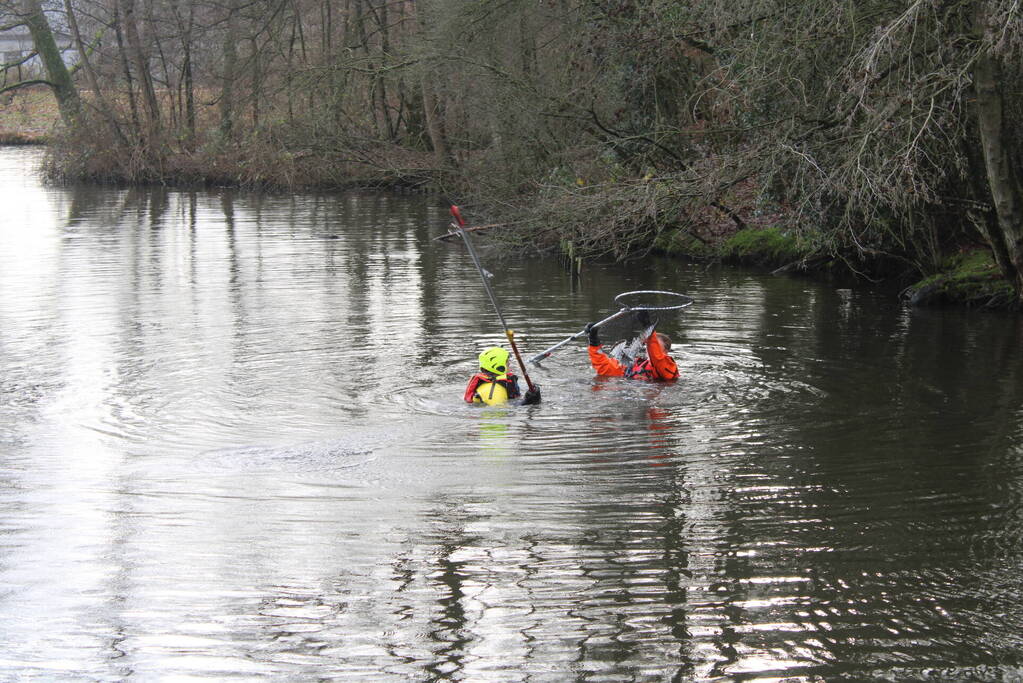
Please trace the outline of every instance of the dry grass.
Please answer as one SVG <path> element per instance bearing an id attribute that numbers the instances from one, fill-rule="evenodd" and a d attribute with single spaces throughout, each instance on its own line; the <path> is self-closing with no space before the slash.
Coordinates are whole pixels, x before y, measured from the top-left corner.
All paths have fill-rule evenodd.
<path id="1" fill-rule="evenodd" d="M 46 142 L 59 122 L 60 118 L 56 102 L 47 86 L 33 86 L 24 89 L 0 95 L 0 144 L 40 144 Z"/>

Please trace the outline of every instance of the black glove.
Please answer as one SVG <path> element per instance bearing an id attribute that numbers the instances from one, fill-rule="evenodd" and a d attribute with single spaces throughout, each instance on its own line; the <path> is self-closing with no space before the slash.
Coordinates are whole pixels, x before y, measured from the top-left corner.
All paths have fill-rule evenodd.
<path id="1" fill-rule="evenodd" d="M 533 387 L 527 390 L 522 401 L 522 405 L 536 405 L 540 403 L 541 399 L 540 390 L 537 385 L 533 385 Z"/>
<path id="2" fill-rule="evenodd" d="M 652 323 L 649 311 L 645 310 L 639 310 L 636 314 L 636 319 L 641 326 L 645 328 L 650 326 Z"/>
<path id="3" fill-rule="evenodd" d="M 585 330 L 588 334 L 589 346 L 601 346 L 597 327 L 594 326 L 594 323 L 591 322 L 586 324 Z"/>

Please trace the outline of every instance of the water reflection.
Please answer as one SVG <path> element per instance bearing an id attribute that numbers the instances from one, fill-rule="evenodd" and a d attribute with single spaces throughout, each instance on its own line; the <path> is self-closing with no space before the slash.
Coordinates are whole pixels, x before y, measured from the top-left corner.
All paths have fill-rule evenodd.
<path id="1" fill-rule="evenodd" d="M 28 679 L 415 677 L 436 680 L 672 679 L 1004 679 L 1022 666 L 1020 591 L 1023 324 L 1014 316 L 903 309 L 884 294 L 651 259 L 623 266 L 593 264 L 576 279 L 539 259 L 511 260 L 479 240 L 508 317 L 525 349 L 540 349 L 608 313 L 615 293 L 646 288 L 685 291 L 698 304 L 661 325 L 674 338 L 683 380 L 672 386 L 593 378 L 583 346 L 567 348 L 530 373 L 545 391 L 541 407 L 480 409 L 459 400 L 480 348 L 502 342 L 498 323 L 461 247 L 432 239 L 445 230 L 445 207 L 418 195 L 257 195 L 228 190 L 45 188 L 24 171 L 37 159 L 33 151 L 0 151 L 0 187 L 8 210 L 0 219 L 0 543 L 0 676 Z"/>

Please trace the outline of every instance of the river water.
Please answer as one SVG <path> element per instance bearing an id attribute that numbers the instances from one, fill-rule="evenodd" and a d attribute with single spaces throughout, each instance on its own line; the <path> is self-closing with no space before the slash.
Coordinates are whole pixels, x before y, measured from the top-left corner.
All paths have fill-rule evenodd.
<path id="1" fill-rule="evenodd" d="M 446 207 L 430 197 L 357 193 L 290 195 L 44 186 L 35 175 L 39 150 L 0 149 L 0 680 L 324 680 L 337 678 L 492 681 L 629 680 L 1020 680 L 1023 670 L 1023 322 L 1017 315 L 904 308 L 891 294 L 651 258 L 624 265 L 589 265 L 574 279 L 553 261 L 509 258 L 477 239 L 507 317 L 528 355 L 615 311 L 614 294 L 635 289 L 681 290 L 697 300 L 687 311 L 663 316 L 660 328 L 673 336 L 683 378 L 672 386 L 594 379 L 581 344 L 570 345 L 530 372 L 545 396 L 540 407 L 477 408 L 460 402 L 477 353 L 504 336 L 463 246 L 434 238 L 446 231 Z"/>

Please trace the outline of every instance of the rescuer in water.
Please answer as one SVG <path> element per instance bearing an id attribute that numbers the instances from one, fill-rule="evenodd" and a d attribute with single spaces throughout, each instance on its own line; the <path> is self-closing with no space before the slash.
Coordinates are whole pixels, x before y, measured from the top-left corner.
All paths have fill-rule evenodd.
<path id="1" fill-rule="evenodd" d="M 645 329 L 646 338 L 645 343 L 647 355 L 625 364 L 605 354 L 602 350 L 597 328 L 590 322 L 586 327 L 589 339 L 588 353 L 592 365 L 599 376 L 609 376 L 651 381 L 675 381 L 679 376 L 675 360 L 668 353 L 672 345 L 670 338 L 665 334 L 654 332 L 648 312 L 644 310 L 637 313 L 637 319 Z"/>
<path id="2" fill-rule="evenodd" d="M 518 385 L 518 377 L 508 369 L 509 352 L 501 347 L 489 347 L 479 354 L 479 370 L 469 381 L 464 394 L 464 400 L 468 403 L 484 403 L 488 405 L 494 405 L 521 398 L 520 405 L 540 404 L 540 392 L 537 386 L 522 395 Z"/>

